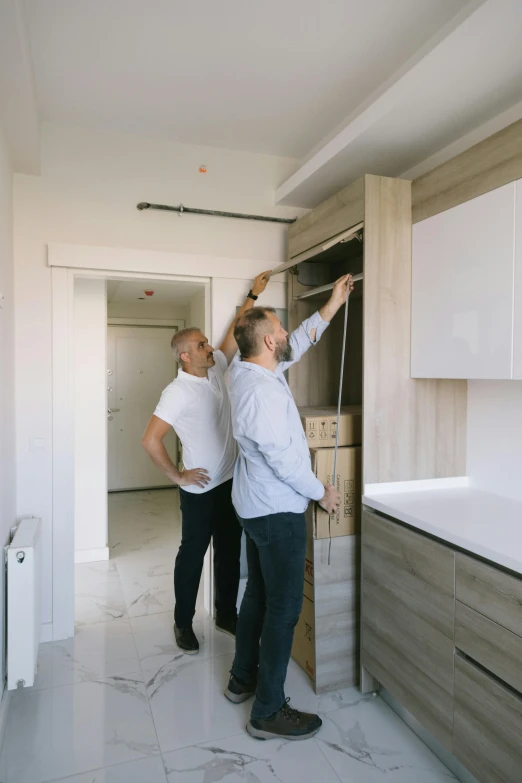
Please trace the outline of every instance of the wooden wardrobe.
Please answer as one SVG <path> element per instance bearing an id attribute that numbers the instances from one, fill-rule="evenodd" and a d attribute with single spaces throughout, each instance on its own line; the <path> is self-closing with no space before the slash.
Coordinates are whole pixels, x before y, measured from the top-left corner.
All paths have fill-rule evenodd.
<path id="1" fill-rule="evenodd" d="M 410 181 L 366 175 L 300 218 L 289 228 L 288 269 L 288 312 L 290 332 L 330 297 L 329 284 L 343 274 L 363 275 L 350 298 L 342 403 L 363 405 L 362 461 L 362 488 L 379 483 L 466 475 L 466 381 L 447 380 L 413 380 L 410 376 L 411 272 L 412 205 Z M 315 689 L 322 691 L 359 681 L 359 597 L 360 572 L 359 535 L 313 541 L 315 608 Z M 289 383 L 298 407 L 337 405 L 343 328 L 343 310 L 339 311 L 318 345 L 289 370 Z"/>

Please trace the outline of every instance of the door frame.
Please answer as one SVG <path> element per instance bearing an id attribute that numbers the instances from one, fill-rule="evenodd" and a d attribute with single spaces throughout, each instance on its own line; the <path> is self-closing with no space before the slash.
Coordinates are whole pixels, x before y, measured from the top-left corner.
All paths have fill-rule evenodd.
<path id="1" fill-rule="evenodd" d="M 205 331 L 211 332 L 211 279 L 207 276 L 190 276 L 181 274 L 155 273 L 148 271 L 124 271 L 116 269 L 67 266 L 52 263 L 50 256 L 52 288 L 52 514 L 53 521 L 52 550 L 52 640 L 59 640 L 74 637 L 74 382 L 74 282 L 76 278 L 131 281 L 138 279 L 145 281 L 195 282 L 205 284 Z M 213 583 L 212 564 L 209 550 L 205 559 L 204 574 L 204 607 L 209 611 L 213 604 Z M 79 250 L 91 250 L 94 257 L 99 248 L 79 246 Z M 121 249 L 114 249 L 116 254 Z"/>

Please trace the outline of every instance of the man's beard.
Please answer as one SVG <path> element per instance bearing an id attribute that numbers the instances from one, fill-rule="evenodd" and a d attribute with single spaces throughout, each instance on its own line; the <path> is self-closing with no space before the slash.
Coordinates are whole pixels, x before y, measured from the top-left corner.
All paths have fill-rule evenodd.
<path id="1" fill-rule="evenodd" d="M 282 339 L 277 341 L 276 345 L 275 356 L 276 359 L 279 363 L 292 361 L 293 357 L 293 351 L 291 346 L 287 339 Z"/>

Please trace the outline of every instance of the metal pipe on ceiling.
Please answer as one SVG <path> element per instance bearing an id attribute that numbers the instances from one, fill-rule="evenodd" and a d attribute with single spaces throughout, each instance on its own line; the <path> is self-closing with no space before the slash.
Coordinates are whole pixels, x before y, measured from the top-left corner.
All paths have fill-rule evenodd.
<path id="1" fill-rule="evenodd" d="M 180 216 L 185 213 L 211 216 L 232 218 L 284 224 L 293 224 L 297 218 L 288 219 L 282 218 L 224 211 L 210 210 L 186 207 L 182 204 L 176 206 L 148 203 L 150 202 L 141 202 L 137 204 L 137 209 L 141 211 L 147 209 L 152 209 L 166 211 L 177 212 Z"/>

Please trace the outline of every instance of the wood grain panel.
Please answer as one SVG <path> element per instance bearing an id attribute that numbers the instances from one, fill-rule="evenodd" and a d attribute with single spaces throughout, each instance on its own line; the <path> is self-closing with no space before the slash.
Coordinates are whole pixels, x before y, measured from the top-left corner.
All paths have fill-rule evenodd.
<path id="1" fill-rule="evenodd" d="M 414 223 L 418 222 L 522 177 L 522 121 L 521 119 L 415 180 L 412 189 L 412 214 Z"/>
<path id="2" fill-rule="evenodd" d="M 404 705 L 446 747 L 451 747 L 453 706 L 454 556 L 452 550 L 370 512 L 364 511 L 362 541 L 362 665 Z"/>
<path id="3" fill-rule="evenodd" d="M 411 288 L 411 182 L 367 175 L 365 181 L 364 310 L 364 378 L 363 382 L 364 434 L 363 482 L 370 483 L 445 477 L 465 474 L 467 381 L 440 380 L 412 380 L 410 376 Z"/>
<path id="4" fill-rule="evenodd" d="M 522 699 L 515 693 L 492 678 L 470 662 L 455 655 L 455 704 L 453 753 L 481 783 L 520 783 L 522 776 Z"/>
<path id="5" fill-rule="evenodd" d="M 459 553 L 456 557 L 456 594 L 457 600 L 474 609 L 515 634 L 522 637 L 522 579 L 518 578 L 499 569 L 475 559 Z"/>
<path id="6" fill-rule="evenodd" d="M 315 689 L 317 693 L 358 683 L 359 668 L 360 544 L 360 536 L 346 536 L 333 539 L 330 548 L 328 540 L 313 540 L 314 564 L 314 590 L 316 665 Z M 330 565 L 328 554 L 330 549 Z"/>
<path id="7" fill-rule="evenodd" d="M 522 638 L 475 611 L 457 601 L 456 606 L 455 633 L 455 646 L 475 661 L 509 685 L 522 693 Z"/>
<path id="8" fill-rule="evenodd" d="M 288 382 L 295 401 L 298 406 L 310 406 L 310 384 L 313 371 L 311 365 L 311 354 L 309 350 L 302 358 L 300 362 L 291 366 L 288 371 Z M 290 333 L 296 329 L 304 319 L 313 314 L 316 306 L 306 300 L 300 301 L 294 300 L 293 295 L 305 287 L 299 285 L 294 275 L 289 274 L 287 289 L 288 329 Z M 315 360 L 320 359 L 320 354 Z"/>
<path id="9" fill-rule="evenodd" d="M 364 213 L 364 183 L 362 178 L 348 186 L 324 202 L 290 226 L 288 230 L 289 257 L 292 258 L 362 221 Z"/>

